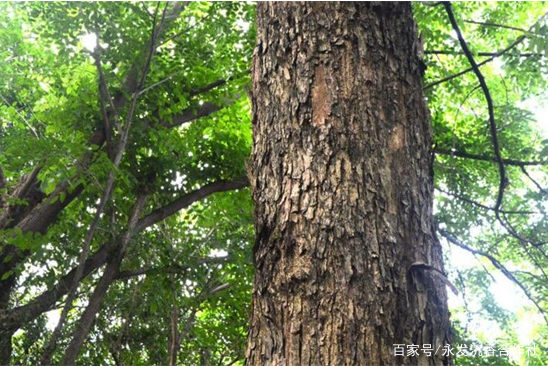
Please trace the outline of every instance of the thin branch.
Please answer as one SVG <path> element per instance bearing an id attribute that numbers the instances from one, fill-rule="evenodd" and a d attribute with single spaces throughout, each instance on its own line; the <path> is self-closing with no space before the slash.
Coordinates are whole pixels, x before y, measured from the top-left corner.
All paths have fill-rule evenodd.
<path id="1" fill-rule="evenodd" d="M 210 102 L 201 104 L 198 109 L 189 108 L 174 116 L 173 117 L 171 122 L 165 124 L 166 127 L 171 128 L 179 126 L 184 124 L 201 118 L 206 117 L 224 108 L 225 106 Z"/>
<path id="2" fill-rule="evenodd" d="M 124 257 L 128 246 L 132 238 L 137 231 L 136 226 L 147 199 L 147 195 L 140 195 L 136 200 L 131 212 L 127 229 L 116 251 L 110 259 L 101 278 L 89 300 L 88 304 L 81 316 L 77 324 L 71 340 L 65 352 L 62 363 L 64 365 L 73 365 L 84 342 L 87 337 L 93 321 L 100 307 L 100 305 L 108 289 L 116 276 L 119 272 L 120 265 Z"/>
<path id="3" fill-rule="evenodd" d="M 527 177 L 538 189 L 543 195 L 548 195 L 548 191 L 541 186 L 536 180 L 531 177 L 527 171 L 524 166 L 520 166 L 520 167 L 522 171 Z"/>
<path id="4" fill-rule="evenodd" d="M 473 200 L 461 195 L 444 190 L 440 188 L 435 188 L 440 192 L 453 197 L 477 207 L 484 209 L 484 210 L 495 211 L 496 208 L 485 205 Z M 531 215 L 538 214 L 538 212 L 532 211 L 525 211 L 521 210 L 515 211 L 510 211 L 500 210 L 498 211 L 504 214 L 514 214 Z"/>
<path id="5" fill-rule="evenodd" d="M 115 340 L 111 342 L 111 346 L 117 354 L 121 349 L 122 342 L 125 335 L 133 318 L 137 302 L 137 298 L 143 286 L 144 281 L 139 281 L 133 288 L 131 299 L 129 303 L 129 307 L 127 311 L 125 311 L 123 319 L 122 318 L 121 323 L 120 329 L 118 335 Z"/>
<path id="6" fill-rule="evenodd" d="M 241 97 L 240 94 L 236 93 L 230 98 L 224 98 L 221 103 L 208 102 L 200 104 L 198 107 L 194 106 L 189 107 L 171 117 L 171 121 L 162 121 L 160 124 L 166 128 L 174 128 L 182 125 L 210 115 L 232 104 Z M 201 87 L 199 87 L 189 92 L 190 97 L 196 96 L 224 85 L 228 82 L 234 79 L 233 75 L 227 79 L 220 79 Z M 154 87 L 170 80 L 170 78 L 181 72 L 176 72 L 156 83 L 151 85 L 143 90 L 140 95 Z M 153 124 L 150 119 L 145 119 L 144 122 L 147 128 Z"/>
<path id="7" fill-rule="evenodd" d="M 491 162 L 497 162 L 497 159 L 494 157 L 474 154 L 463 151 L 452 149 L 451 150 L 436 148 L 435 150 L 436 154 L 446 155 L 475 160 Z M 544 162 L 540 161 L 522 161 L 511 159 L 503 159 L 502 160 L 505 165 L 509 165 L 521 167 L 527 166 L 548 165 L 548 161 Z"/>
<path id="8" fill-rule="evenodd" d="M 220 285 L 213 288 L 209 288 L 209 283 L 211 279 L 210 277 L 204 287 L 194 301 L 195 305 L 191 309 L 186 322 L 182 330 L 180 332 L 176 328 L 173 333 L 179 333 L 177 334 L 173 334 L 177 340 L 170 345 L 169 365 L 175 365 L 176 363 L 177 355 L 180 348 L 182 342 L 187 336 L 194 324 L 197 312 L 199 308 L 205 299 L 209 296 L 216 293 L 230 288 L 230 284 L 226 283 Z"/>
<path id="9" fill-rule="evenodd" d="M 171 266 L 163 267 L 144 268 L 138 269 L 121 271 L 116 275 L 115 279 L 118 280 L 126 280 L 126 279 L 143 275 L 150 276 L 150 275 L 167 274 L 178 274 L 183 272 L 189 269 L 189 266 L 175 265 L 169 265 Z M 206 257 L 193 262 L 193 263 L 204 264 L 219 264 L 226 263 L 228 257 Z"/>
<path id="10" fill-rule="evenodd" d="M 125 280 L 134 277 L 145 275 L 147 276 L 160 274 L 179 273 L 185 269 L 178 267 L 171 266 L 169 267 L 147 268 L 131 270 L 121 271 L 115 276 L 115 280 Z"/>
<path id="11" fill-rule="evenodd" d="M 154 18 L 154 14 L 153 14 L 148 10 L 147 3 L 145 1 L 141 1 L 141 5 L 143 5 L 145 10 L 149 17 Z"/>
<path id="12" fill-rule="evenodd" d="M 170 320 L 170 335 L 168 339 L 168 366 L 175 366 L 177 357 L 178 349 L 179 348 L 177 343 L 178 337 L 179 310 L 179 307 L 176 301 L 173 301 L 171 309 Z M 175 299 L 178 297 L 173 283 L 173 279 L 171 278 L 170 284 L 172 285 L 173 299 Z"/>
<path id="13" fill-rule="evenodd" d="M 534 280 L 538 281 L 538 283 L 543 283 L 543 285 L 546 281 L 546 278 L 542 276 L 535 274 L 529 271 L 520 270 L 516 270 L 512 272 L 518 275 L 526 276 L 530 277 Z"/>
<path id="14" fill-rule="evenodd" d="M 21 114 L 19 110 L 15 107 L 14 109 L 16 113 L 27 126 L 38 140 L 40 138 L 40 136 L 36 130 L 23 114 Z M 0 93 L 0 97 L 7 107 L 8 106 L 12 106 L 10 102 L 2 95 Z"/>
<path id="15" fill-rule="evenodd" d="M 153 211 L 139 221 L 136 228 L 139 231 L 156 223 L 163 220 L 177 212 L 183 208 L 188 206 L 192 203 L 197 201 L 213 193 L 234 190 L 244 188 L 250 186 L 247 177 L 240 177 L 239 179 L 231 181 L 219 181 L 208 184 L 198 189 L 188 193 L 166 205 Z"/>
<path id="16" fill-rule="evenodd" d="M 520 242 L 525 245 L 529 244 L 538 249 L 543 255 L 548 260 L 548 256 L 541 247 L 547 243 L 543 242 L 534 242 L 524 237 L 520 234 L 517 231 L 505 216 L 499 218 L 499 221 L 504 228 L 508 231 L 508 233 Z"/>
<path id="17" fill-rule="evenodd" d="M 488 22 L 484 22 L 471 20 L 465 20 L 462 22 L 468 23 L 486 26 L 487 27 L 493 27 L 507 29 L 513 30 L 525 33 L 529 33 L 531 32 L 522 28 L 500 24 Z"/>
<path id="18" fill-rule="evenodd" d="M 102 66 L 100 58 L 100 50 L 99 39 L 97 36 L 97 43 L 96 47 L 97 51 L 93 55 L 99 78 L 99 84 L 98 88 L 99 92 L 99 97 L 101 112 L 103 120 L 104 131 L 106 139 L 107 145 L 108 156 L 111 157 L 113 147 L 112 142 L 113 122 L 119 130 L 118 121 L 118 115 L 113 103 L 113 100 L 109 92 L 108 85 Z M 106 104 L 108 102 L 110 108 L 114 114 L 113 121 L 111 121 Z"/>
<path id="19" fill-rule="evenodd" d="M 506 48 L 496 53 L 491 57 L 477 64 L 477 67 L 480 67 L 492 61 L 496 58 L 506 53 L 514 48 L 522 42 L 528 37 L 525 36 L 520 36 L 512 43 Z M 474 71 L 474 67 L 471 67 L 466 69 L 459 72 L 436 81 L 429 84 L 423 87 L 423 90 L 426 90 L 438 85 L 463 75 L 469 72 Z"/>
<path id="20" fill-rule="evenodd" d="M 179 308 L 175 299 L 177 298 L 173 277 L 171 282 L 174 300 L 172 305 L 171 314 L 171 329 L 170 338 L 168 341 L 168 366 L 175 366 L 182 339 L 190 329 L 194 322 L 196 314 L 205 297 L 205 287 L 207 287 L 211 278 L 208 278 L 206 284 L 195 299 L 194 304 L 190 309 L 190 313 L 188 316 L 182 331 L 179 331 L 178 323 L 179 313 Z"/>
<path id="21" fill-rule="evenodd" d="M 506 176 L 505 165 L 504 165 L 500 150 L 494 113 L 494 109 L 492 100 L 489 89 L 483 76 L 464 38 L 453 13 L 451 3 L 449 2 L 444 2 L 444 6 L 454 30 L 456 33 L 460 44 L 477 77 L 485 96 L 489 115 L 489 124 L 494 153 L 498 164 L 500 177 L 498 193 L 495 205 L 495 210 L 497 217 L 499 216 L 498 211 L 501 205 L 505 189 L 508 183 Z"/>
<path id="22" fill-rule="evenodd" d="M 217 286 L 209 291 L 210 296 L 211 295 L 225 290 L 231 287 L 231 284 L 229 283 L 225 283 L 218 286 Z"/>
<path id="23" fill-rule="evenodd" d="M 425 55 L 452 55 L 459 56 L 464 54 L 457 51 L 447 50 L 424 50 Z M 543 57 L 546 55 L 539 53 L 520 53 L 516 54 L 512 54 L 508 56 L 529 57 Z M 482 57 L 496 57 L 503 56 L 496 52 L 476 52 L 475 55 Z"/>
<path id="24" fill-rule="evenodd" d="M 237 357 L 236 358 L 224 366 L 231 366 L 235 364 L 241 360 L 241 358 Z"/>
<path id="25" fill-rule="evenodd" d="M 220 86 L 226 85 L 229 81 L 233 81 L 234 77 L 230 77 L 226 79 L 219 79 L 211 83 L 201 87 L 194 89 L 189 92 L 189 96 L 192 97 L 206 92 L 214 89 Z M 185 70 L 181 70 L 172 73 L 164 78 L 155 83 L 152 84 L 141 91 L 140 94 L 141 95 L 145 93 L 151 89 L 166 82 L 170 81 L 173 77 L 185 72 Z"/>
<path id="26" fill-rule="evenodd" d="M 460 103 L 460 104 L 457 109 L 457 113 L 455 117 L 455 121 L 463 109 L 463 106 L 468 99 L 476 92 L 476 90 L 480 89 L 480 85 L 477 85 L 469 91 Z M 456 149 L 455 148 L 455 145 L 457 138 L 455 133 L 453 131 L 452 136 L 452 150 Z M 434 153 L 436 152 L 437 146 L 435 146 L 434 149 Z M 474 114 L 476 113 L 472 110 Z"/>
<path id="27" fill-rule="evenodd" d="M 144 94 L 148 91 L 166 82 L 170 81 L 173 77 L 183 73 L 185 72 L 185 70 L 181 70 L 176 72 L 175 72 L 156 82 L 143 89 L 139 92 L 139 95 L 143 95 Z"/>
<path id="28" fill-rule="evenodd" d="M 218 87 L 226 85 L 226 84 L 234 79 L 234 77 L 230 77 L 226 79 L 219 79 L 204 86 L 194 89 L 188 94 L 192 97 L 212 90 Z"/>
<path id="29" fill-rule="evenodd" d="M 153 19 L 152 27 L 149 44 L 149 49 L 141 74 L 141 78 L 137 90 L 142 90 L 146 79 L 155 50 L 157 46 L 157 41 L 163 29 L 168 3 L 166 3 L 162 12 L 161 22 L 157 23 L 157 14 L 160 3 L 157 3 L 156 12 Z M 135 100 L 135 94 L 134 97 Z"/>
<path id="30" fill-rule="evenodd" d="M 454 236 L 443 229 L 437 227 L 437 231 L 445 238 L 451 243 L 475 255 L 479 255 L 488 259 L 492 264 L 496 268 L 502 272 L 508 279 L 519 287 L 527 297 L 536 307 L 542 315 L 546 323 L 548 324 L 548 318 L 544 310 L 538 302 L 534 298 L 526 287 L 500 262 L 493 256 L 483 251 L 472 248 L 468 246 L 459 240 Z"/>
<path id="31" fill-rule="evenodd" d="M 201 18 L 192 25 L 181 31 L 171 36 L 170 36 L 163 41 L 161 45 L 162 45 L 186 33 L 196 27 L 200 24 L 211 15 L 208 12 L 206 15 Z"/>
<path id="32" fill-rule="evenodd" d="M 6 189 L 7 187 L 4 172 L 1 166 L 0 167 L 0 208 L 4 209 L 3 208 L 4 204 L 4 193 L 2 192 L 1 191 Z M 2 227 L 1 223 L 0 226 L 1 227 Z M 0 222 L 2 221 L 1 219 Z"/>
<path id="33" fill-rule="evenodd" d="M 524 41 L 527 37 L 527 35 L 523 35 L 519 37 L 507 47 L 504 49 L 493 54 L 493 56 L 485 60 L 477 65 L 479 67 L 494 60 L 496 58 L 503 55 L 517 46 Z M 458 77 L 467 73 L 474 70 L 472 67 L 462 71 L 439 80 L 431 83 L 423 87 L 423 90 L 426 90 L 440 84 Z M 530 33 L 534 26 L 539 23 L 542 19 L 548 15 L 548 11 L 540 17 L 529 29 L 526 33 Z M 436 2 L 435 5 L 445 4 L 445 2 Z"/>

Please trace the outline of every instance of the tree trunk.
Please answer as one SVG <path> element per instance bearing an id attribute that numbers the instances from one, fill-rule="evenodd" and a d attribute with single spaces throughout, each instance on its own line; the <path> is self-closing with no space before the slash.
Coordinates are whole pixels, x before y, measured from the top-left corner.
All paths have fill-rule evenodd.
<path id="1" fill-rule="evenodd" d="M 251 162 L 251 181 L 256 208 L 255 274 L 252 312 L 247 353 L 248 365 L 439 365 L 451 363 L 441 350 L 448 341 L 449 324 L 441 252 L 433 227 L 432 136 L 427 108 L 422 95 L 420 49 L 409 3 L 273 3 L 258 3 L 257 15 L 258 37 L 252 74 L 253 130 L 254 144 Z M 403 349 L 395 344 L 418 345 L 430 344 L 437 353 L 412 357 L 396 356 Z"/>
<path id="2" fill-rule="evenodd" d="M 9 365 L 10 363 L 12 350 L 12 346 L 11 339 L 14 333 L 15 332 L 4 331 L 0 331 L 0 365 Z"/>

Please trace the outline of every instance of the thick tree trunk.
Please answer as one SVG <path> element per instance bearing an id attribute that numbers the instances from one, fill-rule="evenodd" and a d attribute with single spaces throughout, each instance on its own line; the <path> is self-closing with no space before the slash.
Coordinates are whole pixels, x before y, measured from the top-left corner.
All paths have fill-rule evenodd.
<path id="1" fill-rule="evenodd" d="M 422 94 L 420 53 L 410 3 L 311 3 L 259 3 L 257 13 L 258 37 L 253 69 L 253 148 L 251 166 L 253 194 L 256 205 L 255 275 L 252 313 L 247 354 L 248 365 L 439 365 L 450 363 L 441 350 L 448 340 L 448 317 L 441 251 L 433 229 L 431 153 L 432 138 L 428 113 Z M 437 354 L 409 357 L 395 356 L 394 344 L 417 345 L 431 344 Z"/>

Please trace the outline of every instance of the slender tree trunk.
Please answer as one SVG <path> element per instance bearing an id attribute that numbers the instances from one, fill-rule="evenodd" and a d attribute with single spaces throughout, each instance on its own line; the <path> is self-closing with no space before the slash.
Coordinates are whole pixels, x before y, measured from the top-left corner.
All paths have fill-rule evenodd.
<path id="1" fill-rule="evenodd" d="M 3 331 L 1 332 L 0 333 L 0 365 L 9 365 L 10 363 L 12 350 L 12 346 L 11 339 L 14 333 L 15 332 Z"/>
<path id="2" fill-rule="evenodd" d="M 252 312 L 247 353 L 247 365 L 448 365 L 450 360 L 443 356 L 442 348 L 448 341 L 448 316 L 441 250 L 433 229 L 432 138 L 428 112 L 422 95 L 420 49 L 409 3 L 272 3 L 259 3 L 257 13 L 258 41 L 254 57 L 252 89 L 254 141 L 251 164 L 251 181 L 256 208 L 255 274 Z M 409 357 L 395 356 L 395 344 L 416 345 L 430 344 L 438 354 Z"/>

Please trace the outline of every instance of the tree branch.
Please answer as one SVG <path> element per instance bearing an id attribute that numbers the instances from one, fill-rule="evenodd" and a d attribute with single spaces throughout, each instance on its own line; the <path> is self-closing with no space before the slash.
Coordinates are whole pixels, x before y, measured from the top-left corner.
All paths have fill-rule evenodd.
<path id="1" fill-rule="evenodd" d="M 62 364 L 67 365 L 74 365 L 83 343 L 87 337 L 93 321 L 100 308 L 100 305 L 108 289 L 119 271 L 120 266 L 133 235 L 137 232 L 136 227 L 137 223 L 145 204 L 147 197 L 146 195 L 140 195 L 137 199 L 130 215 L 127 229 L 120 244 L 113 255 L 110 259 L 101 278 L 89 300 L 88 304 L 77 324 L 71 340 L 65 352 L 63 359 Z"/>
<path id="2" fill-rule="evenodd" d="M 511 44 L 506 48 L 496 53 L 491 57 L 477 64 L 477 67 L 480 67 L 492 61 L 496 58 L 506 53 L 524 41 L 528 37 L 524 36 L 520 36 Z M 469 68 L 431 83 L 423 87 L 423 90 L 426 90 L 438 85 L 463 75 L 471 71 L 475 71 L 473 67 Z"/>
<path id="3" fill-rule="evenodd" d="M 513 49 L 521 43 L 527 38 L 527 35 L 523 35 L 519 37 L 507 47 L 502 50 L 497 52 L 491 57 L 478 64 L 477 66 L 480 67 L 489 62 Z M 469 72 L 475 70 L 471 67 L 462 71 L 439 80 L 431 83 L 423 87 L 423 90 L 426 90 L 440 84 L 458 77 Z M 548 13 L 545 13 L 530 27 L 527 33 L 530 33 L 531 29 L 542 19 L 548 15 Z M 433 5 L 438 5 L 445 4 L 445 2 L 437 2 Z"/>
<path id="4" fill-rule="evenodd" d="M 498 209 L 500 209 L 505 189 L 508 183 L 506 176 L 505 165 L 504 165 L 500 150 L 494 113 L 494 108 L 489 89 L 481 72 L 465 40 L 464 39 L 454 15 L 451 4 L 450 2 L 444 2 L 444 6 L 453 28 L 457 35 L 460 44 L 479 81 L 485 97 L 488 109 L 489 117 L 489 124 L 494 153 L 499 170 L 499 187 L 496 202 L 494 208 L 498 219 L 499 217 Z"/>
<path id="5" fill-rule="evenodd" d="M 427 50 L 423 52 L 427 55 L 463 55 L 459 52 L 450 50 Z M 496 57 L 503 56 L 496 52 L 475 52 L 476 56 L 485 57 Z M 539 53 L 520 53 L 516 54 L 512 54 L 508 56 L 530 57 L 536 56 L 543 57 L 546 55 Z M 468 70 L 472 71 L 471 69 Z"/>
<path id="6" fill-rule="evenodd" d="M 453 197 L 477 207 L 490 211 L 495 211 L 495 208 L 482 204 L 476 201 L 470 199 L 458 194 L 454 193 L 438 188 L 435 189 L 440 192 Z M 501 213 L 506 214 L 514 214 L 531 215 L 538 214 L 538 212 L 530 211 L 510 211 L 500 210 Z"/>
<path id="7" fill-rule="evenodd" d="M 452 150 L 442 149 L 436 147 L 435 152 L 437 154 L 452 156 L 469 159 L 482 161 L 493 162 L 498 163 L 497 158 L 488 156 L 473 154 L 462 151 L 451 149 Z M 528 166 L 544 165 L 548 165 L 548 161 L 544 162 L 540 161 L 522 161 L 510 159 L 504 159 L 503 157 L 502 161 L 505 165 L 509 165 L 521 167 Z"/>
<path id="8" fill-rule="evenodd" d="M 100 107 L 103 120 L 103 127 L 107 145 L 107 150 L 108 156 L 112 159 L 113 147 L 112 143 L 113 123 L 118 126 L 118 114 L 114 106 L 113 101 L 108 89 L 108 85 L 105 74 L 104 74 L 100 58 L 100 51 L 98 51 L 93 54 L 97 71 L 99 76 L 99 86 L 98 84 Z M 106 103 L 107 102 L 114 115 L 111 121 Z M 97 37 L 97 42 L 96 49 L 100 50 L 99 40 Z"/>
<path id="9" fill-rule="evenodd" d="M 540 305 L 534 298 L 526 287 L 501 263 L 493 256 L 483 251 L 472 248 L 468 246 L 459 240 L 454 236 L 438 226 L 437 231 L 445 238 L 451 243 L 475 255 L 479 255 L 488 259 L 492 264 L 496 268 L 502 272 L 508 279 L 519 287 L 527 297 L 536 307 L 542 315 L 546 323 L 548 324 L 548 318 L 544 310 Z"/>
<path id="10" fill-rule="evenodd" d="M 186 33 L 194 28 L 200 24 L 207 18 L 210 16 L 210 13 L 207 13 L 207 14 L 194 23 L 192 26 L 190 26 L 183 30 L 175 34 L 170 36 L 163 41 L 162 44 L 162 45 Z"/>
<path id="11" fill-rule="evenodd" d="M 537 181 L 530 176 L 525 168 L 526 167 L 522 165 L 520 167 L 522 171 L 527 177 L 537 188 L 543 195 L 548 195 L 548 191 L 541 186 Z"/>
<path id="12" fill-rule="evenodd" d="M 240 98 L 240 94 L 235 94 L 232 99 L 227 98 L 223 100 L 224 104 L 218 103 L 208 102 L 204 103 L 197 108 L 189 108 L 174 116 L 170 123 L 164 123 L 165 128 L 171 128 L 179 126 L 210 115 L 220 110 L 233 103 Z"/>
<path id="13" fill-rule="evenodd" d="M 1 191 L 7 188 L 4 172 L 1 166 L 0 167 L 0 208 L 4 209 L 4 195 Z M 0 223 L 0 228 L 1 226 L 2 228 L 2 224 Z M 0 222 L 3 221 L 0 218 Z"/>
<path id="14" fill-rule="evenodd" d="M 156 14 L 152 24 L 150 39 L 144 65 L 141 71 L 140 78 L 135 91 L 132 95 L 131 102 L 124 127 L 115 151 L 110 151 L 112 147 L 108 146 L 109 154 L 114 154 L 113 161 L 113 169 L 109 173 L 106 184 L 98 205 L 92 222 L 87 232 L 79 258 L 74 280 L 68 295 L 58 323 L 42 356 L 40 363 L 44 365 L 49 364 L 65 320 L 76 296 L 76 292 L 82 275 L 85 263 L 89 254 L 90 247 L 101 217 L 112 192 L 116 178 L 114 169 L 119 167 L 127 145 L 135 111 L 139 96 L 139 92 L 144 86 L 157 45 L 158 40 L 163 31 L 166 22 L 169 3 L 166 3 L 162 12 L 161 17 L 157 22 Z M 88 309 L 96 309 L 92 316 L 93 318 L 111 281 L 107 283 L 102 279 L 108 277 L 105 272 L 95 291 L 90 299 L 90 303 L 81 319 L 81 332 L 74 336 L 65 355 L 66 360 L 65 364 L 73 364 L 81 346 L 87 334 L 91 320 L 84 317 Z M 147 195 L 138 197 L 136 202 L 137 216 L 134 223 L 130 222 L 129 230 L 133 229 L 132 225 L 136 224 Z M 178 4 L 174 4 L 173 14 L 177 14 L 180 8 Z M 121 243 L 125 252 L 126 240 L 125 236 Z M 108 117 L 105 113 L 106 121 L 106 127 L 110 128 Z M 105 132 L 108 141 L 110 130 Z M 118 268 L 124 255 L 116 266 Z M 110 268 L 107 262 L 107 270 Z"/>
<path id="15" fill-rule="evenodd" d="M 176 365 L 177 355 L 183 341 L 187 336 L 194 324 L 197 312 L 204 300 L 209 296 L 227 289 L 231 286 L 229 283 L 225 283 L 210 289 L 210 283 L 211 278 L 210 277 L 204 287 L 194 301 L 195 305 L 191 309 L 183 328 L 180 332 L 177 324 L 174 320 L 178 318 L 177 316 L 178 308 L 174 302 L 172 309 L 172 326 L 171 337 L 168 348 L 168 365 L 172 366 Z"/>
<path id="16" fill-rule="evenodd" d="M 463 22 L 468 23 L 486 26 L 487 27 L 493 27 L 507 29 L 513 30 L 525 33 L 529 33 L 530 31 L 521 28 L 505 25 L 494 23 L 489 22 L 485 22 L 470 20 L 463 20 Z"/>
<path id="17" fill-rule="evenodd" d="M 525 245 L 530 245 L 537 248 L 544 257 L 548 260 L 548 254 L 540 247 L 545 246 L 546 242 L 534 242 L 531 240 L 522 236 L 512 225 L 506 217 L 506 216 L 499 218 L 500 224 L 505 228 L 510 235 L 516 239 L 521 243 Z M 539 268 L 541 268 L 540 266 L 539 264 Z"/>
<path id="18" fill-rule="evenodd" d="M 33 320 L 42 313 L 51 309 L 60 298 L 68 293 L 70 285 L 74 280 L 76 273 L 75 267 L 58 281 L 56 285 L 45 291 L 25 305 L 13 309 L 0 318 L 0 330 L 7 329 L 17 329 L 28 322 Z M 179 210 L 187 207 L 193 203 L 214 193 L 243 188 L 249 185 L 247 178 L 242 177 L 241 180 L 229 181 L 220 181 L 212 183 L 182 196 L 166 206 L 155 210 L 137 222 L 135 229 L 136 231 L 140 231 L 170 216 Z M 106 264 L 108 259 L 112 254 L 117 241 L 113 243 L 104 244 L 92 255 L 85 261 L 84 269 L 80 280 L 86 277 L 98 268 Z M 124 276 L 122 271 L 120 276 Z"/>
<path id="19" fill-rule="evenodd" d="M 24 183 L 14 190 L 13 197 L 17 199 L 22 200 L 26 199 L 28 195 L 32 188 L 37 186 L 38 184 L 37 176 L 41 170 L 41 167 L 35 167 L 31 173 L 27 176 L 21 178 L 24 178 Z M 14 205 L 7 205 L 7 207 L 3 208 L 2 213 L 0 216 L 0 228 L 7 228 L 12 227 L 18 224 L 20 218 L 17 218 L 12 214 L 15 208 L 24 206 L 23 205 L 17 203 Z M 39 204 L 39 201 L 33 202 L 29 202 L 28 199 L 24 207 L 31 204 L 31 209 L 35 205 Z M 3 173 L 0 169 L 0 174 L 2 179 L 2 183 L 3 187 L 0 188 L 5 188 L 5 183 Z"/>
<path id="20" fill-rule="evenodd" d="M 250 186 L 247 177 L 240 177 L 239 179 L 231 181 L 219 181 L 208 184 L 196 190 L 192 191 L 164 206 L 155 210 L 140 220 L 136 227 L 137 230 L 140 231 L 158 222 L 163 220 L 177 212 L 183 208 L 187 207 L 191 204 L 213 193 L 239 189 Z"/>
<path id="21" fill-rule="evenodd" d="M 211 83 L 201 87 L 199 87 L 189 92 L 189 98 L 206 92 L 214 89 L 220 86 L 226 85 L 228 82 L 234 79 L 232 76 L 227 79 L 219 79 Z M 180 70 L 172 73 L 164 78 L 143 89 L 140 93 L 141 95 L 145 93 L 149 90 L 170 80 L 175 76 L 180 74 L 184 72 L 184 70 Z"/>
<path id="22" fill-rule="evenodd" d="M 33 320 L 44 312 L 51 310 L 57 301 L 68 292 L 70 287 L 74 280 L 76 273 L 76 268 L 73 269 L 60 278 L 56 285 L 45 291 L 41 294 L 25 305 L 12 309 L 0 323 L 0 329 L 17 329 L 28 322 Z M 110 245 L 104 244 L 92 255 L 86 260 L 81 279 L 85 278 L 95 270 L 103 266 L 107 261 L 113 249 Z"/>
<path id="23" fill-rule="evenodd" d="M 116 275 L 115 280 L 124 280 L 133 277 L 144 275 L 171 274 L 177 274 L 189 269 L 190 267 L 176 264 L 171 266 L 163 267 L 145 268 L 130 270 L 121 271 Z M 226 263 L 227 257 L 205 257 L 192 263 L 205 264 L 211 263 L 218 264 Z"/>
<path id="24" fill-rule="evenodd" d="M 218 87 L 226 85 L 228 82 L 233 80 L 235 78 L 231 77 L 227 79 L 219 79 L 213 82 L 203 86 L 190 91 L 189 96 L 192 97 L 212 90 Z"/>

